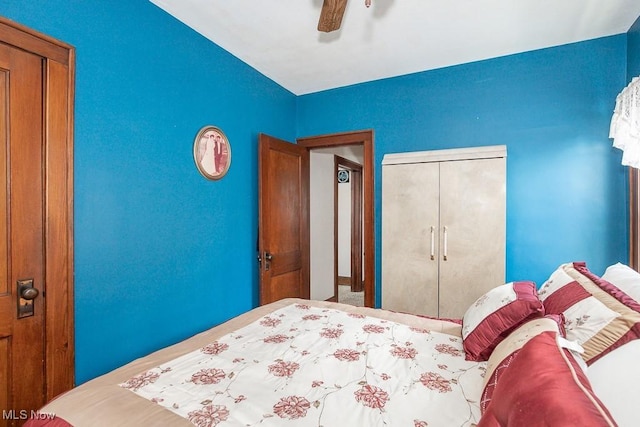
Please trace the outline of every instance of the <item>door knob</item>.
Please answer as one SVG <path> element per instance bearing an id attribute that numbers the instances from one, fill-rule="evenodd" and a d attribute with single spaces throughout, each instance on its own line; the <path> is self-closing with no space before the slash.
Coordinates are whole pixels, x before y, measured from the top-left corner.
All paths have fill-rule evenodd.
<path id="1" fill-rule="evenodd" d="M 17 317 L 19 318 L 29 317 L 34 315 L 34 300 L 39 294 L 38 289 L 34 288 L 34 279 L 26 279 L 24 280 L 17 280 L 17 287 L 18 301 L 17 308 Z"/>
<path id="2" fill-rule="evenodd" d="M 39 293 L 38 289 L 31 287 L 27 287 L 25 286 L 21 288 L 20 293 L 20 297 L 25 300 L 32 300 L 36 298 L 39 294 Z"/>
<path id="3" fill-rule="evenodd" d="M 265 252 L 264 256 L 265 262 L 265 271 L 266 271 L 270 270 L 271 262 L 273 258 L 272 254 L 268 252 Z"/>

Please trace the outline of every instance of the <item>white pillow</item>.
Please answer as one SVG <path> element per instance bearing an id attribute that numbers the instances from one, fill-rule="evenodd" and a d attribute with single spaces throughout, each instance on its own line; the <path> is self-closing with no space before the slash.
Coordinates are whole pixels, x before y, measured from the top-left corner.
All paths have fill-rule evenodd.
<path id="1" fill-rule="evenodd" d="M 602 279 L 606 280 L 614 285 L 637 302 L 640 303 L 640 273 L 639 273 L 628 266 L 621 263 L 617 263 L 608 267 L 602 277 Z"/>
<path id="2" fill-rule="evenodd" d="M 593 363 L 587 370 L 587 376 L 596 395 L 609 410 L 611 414 L 620 427 L 633 427 L 638 426 L 637 404 L 640 393 L 640 349 L 640 340 L 633 340 L 609 353 Z"/>

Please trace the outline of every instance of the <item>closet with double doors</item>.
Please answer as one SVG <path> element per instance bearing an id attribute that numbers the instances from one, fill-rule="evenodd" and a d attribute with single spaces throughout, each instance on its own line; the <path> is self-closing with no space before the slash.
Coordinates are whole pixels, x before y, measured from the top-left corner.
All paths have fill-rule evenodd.
<path id="1" fill-rule="evenodd" d="M 382 307 L 391 310 L 445 318 L 462 318 L 468 307 L 490 289 L 505 282 L 506 213 L 506 146 L 483 147 L 386 154 L 382 166 Z"/>

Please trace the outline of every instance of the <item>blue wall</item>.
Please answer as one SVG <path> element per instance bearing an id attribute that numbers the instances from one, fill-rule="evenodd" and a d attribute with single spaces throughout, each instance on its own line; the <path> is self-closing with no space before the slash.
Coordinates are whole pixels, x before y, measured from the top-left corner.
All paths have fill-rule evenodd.
<path id="1" fill-rule="evenodd" d="M 146 0 L 3 0 L 0 4 L 1 15 L 76 46 L 77 62 L 75 126 L 75 277 L 76 379 L 78 384 L 134 358 L 191 335 L 258 305 L 255 253 L 257 230 L 257 134 L 263 131 L 288 140 L 295 137 L 295 96 L 204 38 Z M 199 129 L 208 123 L 223 128 L 232 145 L 232 163 L 226 178 L 216 182 L 205 180 L 196 169 L 192 155 L 192 142 Z"/>
<path id="2" fill-rule="evenodd" d="M 0 3 L 0 14 L 76 46 L 77 60 L 75 150 L 75 245 L 76 377 L 78 384 L 143 354 L 186 337 L 257 305 L 258 284 L 255 257 L 257 218 L 257 133 L 264 132 L 289 140 L 302 136 L 369 128 L 375 129 L 377 274 L 380 270 L 380 161 L 387 152 L 501 144 L 508 145 L 508 280 L 531 279 L 541 283 L 560 262 L 585 259 L 596 274 L 615 261 L 626 261 L 625 173 L 606 135 L 616 94 L 626 83 L 627 36 L 623 35 L 406 76 L 299 97 L 295 96 L 208 41 L 146 0 L 5 0 Z M 205 123 L 223 128 L 232 143 L 232 164 L 227 177 L 216 183 L 200 177 L 192 161 L 192 139 Z M 628 46 L 638 47 L 637 22 Z M 639 56 L 631 54 L 628 62 L 640 63 Z"/>
<path id="3" fill-rule="evenodd" d="M 534 280 L 540 285 L 560 263 L 584 259 L 593 271 L 600 275 L 610 263 L 627 260 L 625 170 L 620 164 L 621 153 L 611 147 L 608 130 L 616 95 L 625 84 L 626 35 L 605 38 L 367 83 L 298 97 L 298 136 L 368 128 L 375 129 L 376 201 L 377 301 L 380 301 L 380 275 L 381 161 L 385 153 L 502 144 L 507 145 L 507 280 Z"/>

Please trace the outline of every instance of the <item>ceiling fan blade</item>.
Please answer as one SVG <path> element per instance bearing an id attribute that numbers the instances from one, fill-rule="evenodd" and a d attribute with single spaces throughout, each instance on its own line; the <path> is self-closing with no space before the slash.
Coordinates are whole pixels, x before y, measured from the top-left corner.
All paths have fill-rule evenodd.
<path id="1" fill-rule="evenodd" d="M 342 19 L 346 8 L 347 0 L 324 0 L 323 3 L 317 29 L 323 32 L 329 32 L 334 31 L 340 28 Z"/>

